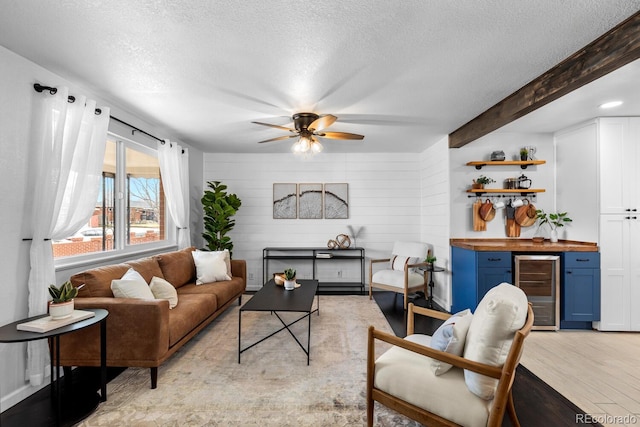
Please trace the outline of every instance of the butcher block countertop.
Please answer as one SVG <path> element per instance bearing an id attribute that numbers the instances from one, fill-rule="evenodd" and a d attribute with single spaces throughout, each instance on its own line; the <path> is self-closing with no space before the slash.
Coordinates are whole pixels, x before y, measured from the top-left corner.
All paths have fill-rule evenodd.
<path id="1" fill-rule="evenodd" d="M 551 243 L 548 239 L 541 243 L 536 243 L 529 239 L 520 239 L 488 238 L 484 239 L 480 238 L 454 238 L 450 239 L 450 246 L 479 251 L 502 251 L 525 252 L 598 252 L 598 247 L 596 243 L 592 242 L 588 242 L 565 240 L 560 240 L 556 243 Z"/>

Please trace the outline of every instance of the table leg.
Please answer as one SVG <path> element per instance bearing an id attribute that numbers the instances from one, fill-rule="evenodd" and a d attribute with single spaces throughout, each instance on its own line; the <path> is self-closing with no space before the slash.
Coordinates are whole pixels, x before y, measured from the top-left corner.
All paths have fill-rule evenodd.
<path id="1" fill-rule="evenodd" d="M 311 326 L 311 315 L 312 313 L 311 310 L 308 314 L 308 328 L 307 357 L 307 364 L 309 367 L 310 361 L 310 346 Z"/>
<path id="2" fill-rule="evenodd" d="M 56 335 L 54 339 L 55 343 L 56 361 L 55 376 L 57 400 L 56 423 L 59 427 L 61 425 L 62 407 L 61 396 L 60 373 L 60 345 L 59 343 L 60 339 L 60 335 Z"/>
<path id="3" fill-rule="evenodd" d="M 241 319 L 242 311 L 239 311 L 238 331 L 238 362 L 240 365 L 241 361 Z"/>
<path id="4" fill-rule="evenodd" d="M 106 336 L 107 332 L 106 317 L 100 322 L 101 360 L 101 401 L 104 402 L 107 400 L 107 376 L 106 353 L 107 349 Z"/>

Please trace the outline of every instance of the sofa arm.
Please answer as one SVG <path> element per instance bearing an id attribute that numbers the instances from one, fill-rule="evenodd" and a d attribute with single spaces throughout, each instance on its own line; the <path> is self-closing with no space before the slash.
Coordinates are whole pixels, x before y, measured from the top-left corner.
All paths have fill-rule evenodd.
<path id="1" fill-rule="evenodd" d="M 241 277 L 244 283 L 246 289 L 246 260 L 233 260 L 232 258 L 231 262 L 231 266 L 232 276 L 235 277 Z"/>
<path id="2" fill-rule="evenodd" d="M 107 365 L 112 366 L 135 366 L 144 367 L 157 366 L 169 348 L 169 304 L 167 300 L 142 300 L 125 298 L 89 297 L 89 298 L 75 298 L 75 309 L 96 308 L 103 308 L 109 312 L 107 319 Z M 62 336 L 60 341 L 61 353 L 60 359 L 63 366 L 99 366 L 100 356 L 99 325 L 94 326 Z"/>

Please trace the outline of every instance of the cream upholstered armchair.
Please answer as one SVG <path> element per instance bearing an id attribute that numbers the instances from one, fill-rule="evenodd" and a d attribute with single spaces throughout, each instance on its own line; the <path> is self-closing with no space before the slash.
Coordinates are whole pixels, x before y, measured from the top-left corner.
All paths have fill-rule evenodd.
<path id="1" fill-rule="evenodd" d="M 427 275 L 426 271 L 419 271 L 416 267 L 427 266 L 425 260 L 430 251 L 427 244 L 418 242 L 412 242 L 398 241 L 394 243 L 391 257 L 382 259 L 371 259 L 369 267 L 369 297 L 372 298 L 372 291 L 373 287 L 404 294 L 404 309 L 407 310 L 408 300 L 408 294 L 421 289 L 427 296 Z M 373 266 L 378 263 L 387 263 L 384 269 L 373 272 Z"/>
<path id="2" fill-rule="evenodd" d="M 522 289 L 506 283 L 491 288 L 472 315 L 469 310 L 451 316 L 445 313 L 409 305 L 407 335 L 405 339 L 369 327 L 367 367 L 367 426 L 373 426 L 374 400 L 427 426 L 500 427 L 506 409 L 514 426 L 520 426 L 515 411 L 511 390 L 523 348 L 524 340 L 530 332 L 534 318 L 532 309 Z M 446 320 L 432 336 L 413 334 L 413 317 L 416 313 Z M 375 359 L 375 340 L 383 341 L 394 346 Z"/>

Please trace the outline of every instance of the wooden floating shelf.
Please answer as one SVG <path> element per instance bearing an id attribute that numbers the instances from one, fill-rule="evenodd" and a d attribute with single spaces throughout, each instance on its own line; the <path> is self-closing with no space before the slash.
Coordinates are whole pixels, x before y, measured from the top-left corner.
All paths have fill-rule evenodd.
<path id="1" fill-rule="evenodd" d="M 539 165 L 547 163 L 545 160 L 538 160 L 516 161 L 509 161 L 503 160 L 505 161 L 471 161 L 466 164 L 468 166 L 473 166 L 479 170 L 484 166 L 490 166 L 515 165 L 519 166 L 523 169 L 527 169 L 527 166 L 534 165 Z"/>

